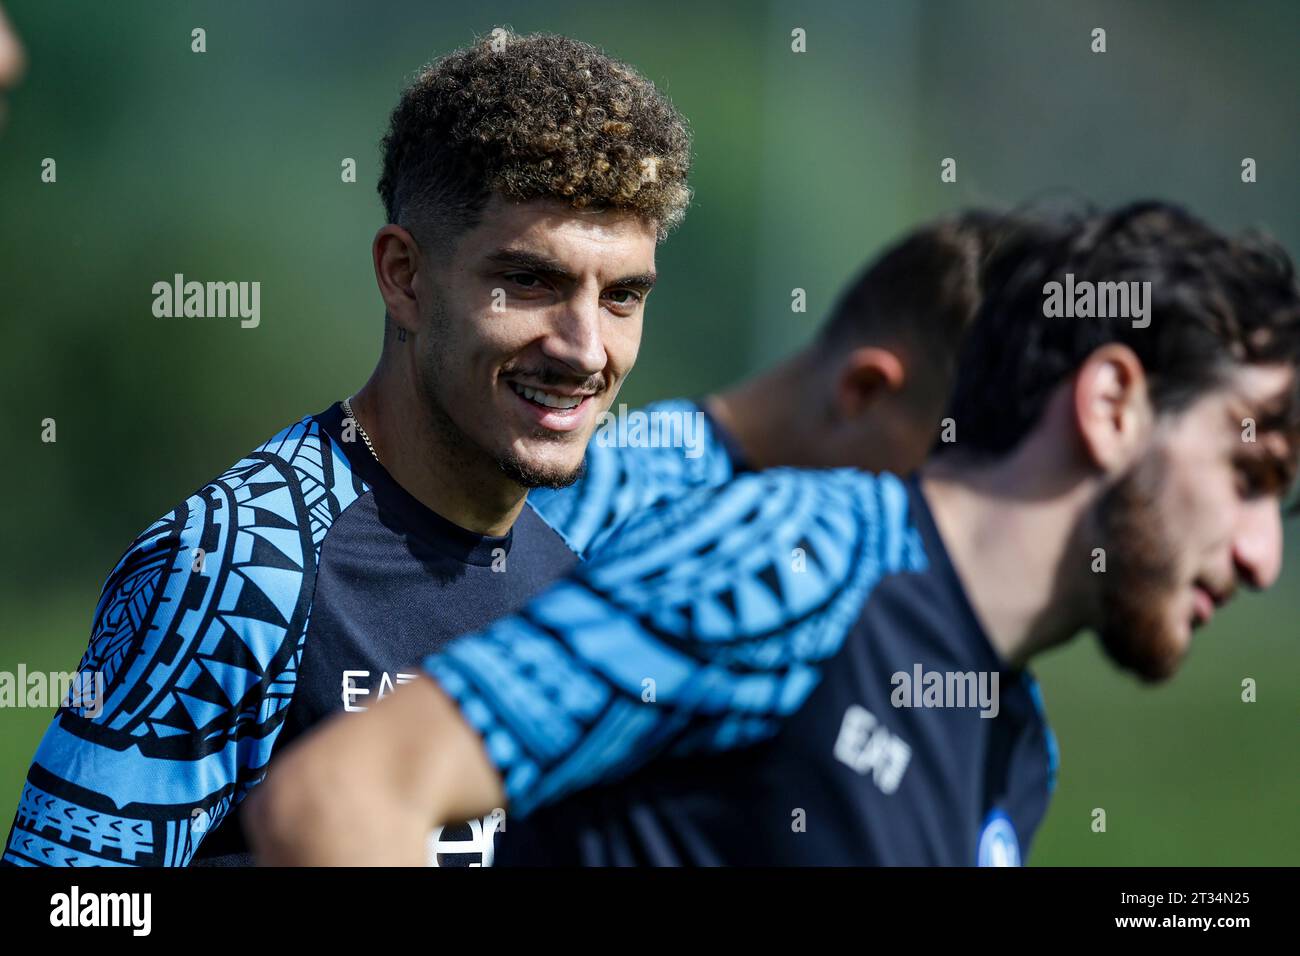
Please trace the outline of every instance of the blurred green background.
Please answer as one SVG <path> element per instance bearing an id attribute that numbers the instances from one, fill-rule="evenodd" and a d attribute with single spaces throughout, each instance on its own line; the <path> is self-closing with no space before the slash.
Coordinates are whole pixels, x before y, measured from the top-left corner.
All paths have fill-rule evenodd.
<path id="1" fill-rule="evenodd" d="M 1300 254 L 1299 5 L 1292 0 L 1237 2 L 660 2 L 649 4 L 498 2 L 479 15 L 467 4 L 435 2 L 82 2 L 5 2 L 32 60 L 0 138 L 1 421 L 0 671 L 75 669 L 104 576 L 136 533 L 284 424 L 325 407 L 362 384 L 379 352 L 382 311 L 373 283 L 368 244 L 383 218 L 376 194 L 378 143 L 403 81 L 424 62 L 500 25 L 575 35 L 632 62 L 671 95 L 696 130 L 695 202 L 684 226 L 659 250 L 660 283 L 650 303 L 640 361 L 622 396 L 633 403 L 709 390 L 754 370 L 807 339 L 847 276 L 892 238 L 929 217 L 970 204 L 1009 206 L 1060 192 L 1108 204 L 1150 195 L 1183 202 L 1224 229 L 1263 224 Z M 1296 641 L 1300 583 L 1294 534 L 1281 584 L 1218 615 L 1174 684 L 1151 691 L 1113 672 L 1086 637 L 1036 667 L 1063 755 L 1058 791 L 1031 858 L 1033 864 L 1295 864 L 1300 861 L 1300 734 Z M 178 272 L 200 280 L 260 280 L 261 327 L 244 331 L 235 320 L 153 318 L 151 285 Z M 0 821 L 7 832 L 28 762 L 50 713 L 0 710 Z M 942 158 L 958 159 L 958 183 L 939 182 Z M 790 313 L 791 288 L 807 289 L 808 313 Z M 1242 678 L 1258 681 L 1258 703 L 1239 702 Z M 1259 182 L 1240 182 L 1240 160 L 1256 158 Z M 40 183 L 40 162 L 57 159 L 58 184 Z M 1092 28 L 1107 29 L 1107 53 L 1090 53 Z M 56 418 L 58 443 L 42 444 L 40 421 Z M 358 161 L 358 183 L 339 181 L 344 157 Z M 207 53 L 190 52 L 192 28 L 207 30 Z M 1090 831 L 1092 809 L 1107 810 L 1107 833 Z M 807 53 L 790 52 L 792 29 L 806 30 Z"/>

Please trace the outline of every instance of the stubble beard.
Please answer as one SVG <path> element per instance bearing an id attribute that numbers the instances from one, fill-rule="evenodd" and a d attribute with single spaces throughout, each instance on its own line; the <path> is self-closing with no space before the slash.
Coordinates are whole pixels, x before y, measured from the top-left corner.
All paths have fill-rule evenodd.
<path id="1" fill-rule="evenodd" d="M 1176 671 L 1187 649 L 1175 629 L 1170 613 L 1177 600 L 1177 555 L 1171 543 L 1170 530 L 1159 509 L 1160 493 L 1170 469 L 1164 452 L 1152 451 L 1102 494 L 1096 508 L 1096 521 L 1108 564 L 1101 584 L 1102 619 L 1097 633 L 1104 649 L 1113 662 L 1149 682 L 1164 680 Z"/>
<path id="2" fill-rule="evenodd" d="M 440 447 L 450 459 L 456 473 L 463 474 L 470 480 L 486 463 L 522 489 L 543 488 L 562 489 L 570 486 L 584 476 L 586 469 L 585 457 L 575 468 L 561 469 L 535 465 L 514 451 L 495 452 L 477 441 L 458 424 L 438 391 L 437 383 L 446 379 L 442 371 L 457 361 L 457 356 L 439 346 L 450 338 L 446 307 L 436 299 L 429 321 L 430 333 L 426 340 L 430 343 L 420 358 L 420 385 L 430 422 Z M 545 441 L 561 440 L 538 428 L 531 437 Z"/>

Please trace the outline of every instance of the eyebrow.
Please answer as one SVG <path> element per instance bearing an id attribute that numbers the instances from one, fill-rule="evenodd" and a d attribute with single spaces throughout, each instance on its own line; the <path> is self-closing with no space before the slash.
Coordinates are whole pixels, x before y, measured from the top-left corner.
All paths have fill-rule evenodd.
<path id="1" fill-rule="evenodd" d="M 1253 448 L 1242 447 L 1234 455 L 1235 461 L 1268 471 L 1271 480 L 1277 485 L 1286 518 L 1300 516 L 1300 487 L 1296 484 L 1300 473 L 1300 401 L 1300 380 L 1290 390 L 1260 403 L 1246 401 L 1230 410 L 1234 428 L 1239 426 L 1243 416 L 1254 418 L 1257 438 Z M 1286 447 L 1283 452 L 1278 449 L 1279 442 Z"/>
<path id="2" fill-rule="evenodd" d="M 1300 489 L 1296 488 L 1297 476 L 1297 440 L 1294 434 L 1277 427 L 1261 428 L 1257 433 L 1257 440 L 1249 446 L 1244 444 L 1233 452 L 1233 460 L 1239 466 L 1246 466 L 1264 472 L 1267 481 L 1276 491 L 1284 503 L 1291 498 L 1291 503 L 1286 510 L 1293 515 L 1300 512 L 1300 499 L 1295 498 Z M 1279 451 L 1278 446 L 1279 439 L 1286 447 L 1286 451 Z"/>
<path id="3" fill-rule="evenodd" d="M 577 277 L 552 258 L 526 250 L 506 247 L 498 250 L 488 255 L 487 259 L 492 262 L 522 269 L 558 281 L 572 283 L 577 281 Z M 606 288 L 621 287 L 632 288 L 644 294 L 650 292 L 657 280 L 657 274 L 652 272 L 624 276 L 607 284 Z"/>
<path id="4" fill-rule="evenodd" d="M 1296 479 L 1296 465 L 1293 454 L 1281 453 L 1274 448 L 1262 447 L 1251 449 L 1242 448 L 1235 454 L 1238 461 L 1268 468 L 1273 472 L 1275 477 L 1280 477 L 1283 484 L 1289 486 Z"/>

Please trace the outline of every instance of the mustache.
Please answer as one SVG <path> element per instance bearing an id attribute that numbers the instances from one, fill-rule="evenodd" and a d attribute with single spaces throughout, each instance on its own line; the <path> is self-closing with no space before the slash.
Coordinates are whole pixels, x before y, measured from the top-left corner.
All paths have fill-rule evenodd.
<path id="1" fill-rule="evenodd" d="M 608 386 L 604 376 L 600 374 L 584 377 L 579 377 L 557 366 L 531 366 L 508 364 L 500 367 L 499 378 L 521 378 L 541 386 L 554 385 L 599 394 L 606 390 Z"/>

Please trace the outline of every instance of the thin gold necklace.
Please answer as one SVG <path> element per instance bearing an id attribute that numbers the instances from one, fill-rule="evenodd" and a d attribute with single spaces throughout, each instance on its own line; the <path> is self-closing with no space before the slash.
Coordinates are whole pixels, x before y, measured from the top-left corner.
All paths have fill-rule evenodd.
<path id="1" fill-rule="evenodd" d="M 345 421 L 350 419 L 356 426 L 365 444 L 377 463 L 381 463 L 376 451 L 369 436 L 364 428 L 356 417 L 352 409 L 350 398 L 346 398 L 342 401 L 341 406 L 345 416 Z"/>

